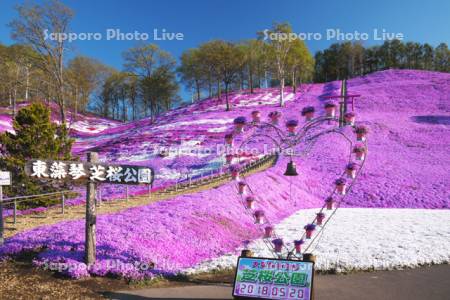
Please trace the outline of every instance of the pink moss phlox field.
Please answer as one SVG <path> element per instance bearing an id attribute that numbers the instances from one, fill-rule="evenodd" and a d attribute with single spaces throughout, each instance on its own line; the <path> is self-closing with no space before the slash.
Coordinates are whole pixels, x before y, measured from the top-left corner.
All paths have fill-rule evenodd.
<path id="1" fill-rule="evenodd" d="M 61 271 L 71 277 L 81 277 L 90 274 L 104 275 L 111 274 L 135 278 L 151 277 L 155 274 L 174 273 L 204 260 L 237 250 L 244 241 L 261 237 L 263 231 L 244 210 L 234 182 L 219 188 L 174 198 L 169 200 L 98 217 L 98 263 L 88 270 L 82 267 L 84 220 L 69 221 L 33 229 L 8 239 L 1 251 L 3 255 L 13 255 L 25 250 L 42 250 L 34 262 L 38 265 L 66 262 L 77 267 Z M 450 74 L 407 70 L 387 70 L 347 81 L 349 94 L 362 94 L 355 102 L 356 124 L 368 127 L 368 159 L 362 174 L 345 201 L 344 207 L 411 208 L 449 208 L 450 158 L 448 153 L 450 117 Z M 259 109 L 263 121 L 274 109 L 283 113 L 279 123 L 284 125 L 287 120 L 298 119 L 300 128 L 305 122 L 300 113 L 303 107 L 315 106 L 317 116 L 324 113 L 323 105 L 330 101 L 322 96 L 340 94 L 340 81 L 322 84 L 303 84 L 295 96 L 287 88 L 285 108 L 278 107 L 278 89 L 257 90 L 254 95 L 244 92 L 234 93 L 230 96 L 234 109 L 226 113 L 224 100 L 208 99 L 165 113 L 152 124 L 148 119 L 124 124 L 113 124 L 99 133 L 79 134 L 74 149 L 75 154 L 83 156 L 85 152 L 95 149 L 104 160 L 146 165 L 151 165 L 159 175 L 154 183 L 157 187 L 169 184 L 184 174 L 180 170 L 187 169 L 195 174 L 220 168 L 226 158 L 218 156 L 216 152 L 171 154 L 162 158 L 154 150 L 169 146 L 204 149 L 213 148 L 218 144 L 223 144 L 225 135 L 233 130 L 233 120 L 239 116 L 246 116 L 249 121 L 252 110 Z M 287 161 L 282 157 L 275 167 L 247 178 L 256 196 L 256 209 L 262 209 L 273 225 L 300 209 L 320 207 L 347 164 L 348 146 L 337 136 L 326 136 L 317 143 L 309 157 L 296 158 L 298 176 L 293 179 L 283 176 Z M 102 197 L 106 199 L 123 193 L 122 187 L 106 187 Z M 155 263 L 153 271 L 143 267 Z M 353 134 L 351 128 L 345 128 L 346 133 Z M 299 231 L 309 220 L 299 226 Z M 138 192 L 143 192 L 143 188 L 136 188 Z M 289 191 L 292 186 L 292 198 Z"/>
<path id="2" fill-rule="evenodd" d="M 234 182 L 218 188 L 190 195 L 183 195 L 170 200 L 141 207 L 133 208 L 114 214 L 99 216 L 97 220 L 97 263 L 88 270 L 82 263 L 84 244 L 84 220 L 68 221 L 48 226 L 44 226 L 18 234 L 7 240 L 1 251 L 2 254 L 13 255 L 26 250 L 41 251 L 34 263 L 40 267 L 53 263 L 53 267 L 65 274 L 76 278 L 84 276 L 88 273 L 98 275 L 117 275 L 134 278 L 150 277 L 156 274 L 172 274 L 209 258 L 235 251 L 246 240 L 261 237 L 263 227 L 256 226 L 243 208 L 236 191 Z M 274 222 L 280 221 L 300 208 L 300 202 L 290 200 L 286 191 L 281 191 L 272 187 L 278 183 L 286 186 L 289 180 L 280 174 L 282 167 L 277 167 L 264 173 L 256 174 L 247 179 L 253 189 L 258 191 L 257 202 L 259 208 L 263 209 L 267 218 Z M 302 207 L 316 207 L 321 201 L 294 185 L 294 192 L 302 201 Z M 270 175 L 269 186 L 264 178 Z M 155 264 L 152 270 L 143 266 L 148 266 Z"/>

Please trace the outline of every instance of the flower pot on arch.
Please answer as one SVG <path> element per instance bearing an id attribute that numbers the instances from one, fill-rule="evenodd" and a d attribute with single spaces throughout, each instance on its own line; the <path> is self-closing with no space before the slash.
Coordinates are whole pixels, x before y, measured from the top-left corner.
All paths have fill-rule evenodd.
<path id="1" fill-rule="evenodd" d="M 265 217 L 264 211 L 260 210 L 258 210 L 254 212 L 255 222 L 257 224 L 264 224 L 264 215 Z"/>
<path id="2" fill-rule="evenodd" d="M 278 125 L 280 117 L 281 117 L 281 113 L 278 111 L 274 111 L 270 112 L 268 116 L 269 116 L 270 119 L 272 124 L 274 125 Z"/>
<path id="3" fill-rule="evenodd" d="M 295 252 L 298 254 L 302 253 L 301 252 L 301 247 L 304 243 L 304 240 L 302 239 L 298 240 L 294 240 L 294 244 Z"/>
<path id="4" fill-rule="evenodd" d="M 256 110 L 254 112 L 253 110 L 251 114 L 252 118 L 252 122 L 255 123 L 259 123 L 261 119 L 261 115 L 260 111 Z"/>
<path id="5" fill-rule="evenodd" d="M 334 103 L 330 102 L 329 102 L 325 104 L 324 109 L 325 107 L 326 117 L 334 118 L 336 114 L 336 105 Z"/>
<path id="6" fill-rule="evenodd" d="M 313 233 L 316 227 L 316 225 L 311 223 L 312 224 L 307 224 L 304 228 L 306 232 L 306 239 L 311 239 Z"/>
<path id="7" fill-rule="evenodd" d="M 247 196 L 245 200 L 246 204 L 246 208 L 249 209 L 254 209 L 255 198 L 252 196 Z"/>
<path id="8" fill-rule="evenodd" d="M 274 244 L 274 248 L 275 252 L 280 253 L 282 250 L 283 245 L 284 247 L 284 243 L 282 239 L 280 238 L 276 238 L 278 239 L 275 239 L 271 242 Z"/>
<path id="9" fill-rule="evenodd" d="M 238 133 L 242 133 L 243 131 L 243 129 L 247 122 L 245 117 L 241 116 L 236 118 L 235 118 L 233 122 L 235 127 L 235 132 Z"/>
<path id="10" fill-rule="evenodd" d="M 346 180 L 344 178 L 340 178 L 336 180 L 335 181 L 336 189 L 339 194 L 341 195 L 345 195 L 346 193 L 347 186 L 346 185 Z"/>
<path id="11" fill-rule="evenodd" d="M 307 106 L 302 109 L 301 115 L 304 116 L 306 121 L 310 121 L 314 118 L 315 108 L 312 106 Z"/>

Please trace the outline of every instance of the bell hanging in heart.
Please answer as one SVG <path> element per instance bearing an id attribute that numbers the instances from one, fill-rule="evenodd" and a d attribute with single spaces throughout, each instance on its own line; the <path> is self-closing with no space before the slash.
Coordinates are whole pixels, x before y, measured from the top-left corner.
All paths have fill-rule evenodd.
<path id="1" fill-rule="evenodd" d="M 284 175 L 287 176 L 297 176 L 298 174 L 297 172 L 295 163 L 293 161 L 289 161 L 291 162 L 288 162 L 286 171 L 285 171 Z"/>

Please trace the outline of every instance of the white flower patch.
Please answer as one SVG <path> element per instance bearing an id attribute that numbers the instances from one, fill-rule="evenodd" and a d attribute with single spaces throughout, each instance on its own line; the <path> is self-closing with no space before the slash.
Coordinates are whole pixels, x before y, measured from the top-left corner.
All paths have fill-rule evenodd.
<path id="1" fill-rule="evenodd" d="M 146 161 L 157 156 L 153 151 L 144 151 L 136 154 L 132 154 L 124 153 L 117 157 L 117 161 L 137 162 Z"/>
<path id="2" fill-rule="evenodd" d="M 2 120 L 0 120 L 0 126 L 8 128 L 12 128 L 12 124 L 10 122 Z"/>
<path id="3" fill-rule="evenodd" d="M 110 140 L 118 138 L 122 136 L 126 136 L 126 134 L 122 133 L 116 133 L 112 134 L 108 134 L 96 136 L 82 137 L 77 139 L 77 142 L 84 142 L 104 140 Z"/>
<path id="4" fill-rule="evenodd" d="M 162 159 L 167 160 L 173 160 L 185 156 L 203 158 L 211 155 L 213 150 L 215 151 L 215 148 L 211 149 L 210 148 L 206 148 L 200 145 L 203 139 L 199 140 L 194 140 L 184 141 L 179 145 L 173 145 L 167 148 L 161 146 L 160 150 L 166 150 L 166 156 Z"/>
<path id="5" fill-rule="evenodd" d="M 223 157 L 217 157 L 207 162 L 203 168 L 199 169 L 194 169 L 190 170 L 191 174 L 194 176 L 202 174 L 207 174 L 219 169 L 224 166 L 225 160 Z"/>
<path id="6" fill-rule="evenodd" d="M 162 130 L 173 129 L 173 128 L 177 129 L 180 127 L 184 126 L 203 125 L 203 124 L 210 125 L 221 125 L 228 124 L 232 123 L 234 119 L 230 118 L 226 118 L 228 119 L 202 119 L 190 121 L 183 121 L 157 126 L 152 129 L 157 130 Z"/>
<path id="7" fill-rule="evenodd" d="M 155 179 L 162 180 L 175 180 L 180 178 L 180 172 L 177 171 L 173 169 L 165 168 L 161 168 L 156 172 Z"/>
<path id="8" fill-rule="evenodd" d="M 71 128 L 81 132 L 90 133 L 99 133 L 111 127 L 112 127 L 109 123 L 108 125 L 102 124 L 93 124 L 87 121 L 78 121 L 73 123 L 72 122 Z"/>
<path id="9" fill-rule="evenodd" d="M 318 239 L 320 242 L 317 246 L 313 245 L 309 250 L 317 256 L 316 268 L 323 271 L 332 270 L 339 272 L 349 272 L 355 270 L 389 270 L 407 267 L 417 267 L 424 264 L 450 263 L 450 210 L 404 209 L 345 208 L 340 208 Z M 278 236 L 282 237 L 289 247 L 293 247 L 292 242 L 300 237 L 303 232 L 303 226 L 312 220 L 318 209 L 302 210 L 287 218 L 274 227 Z M 208 272 L 213 270 L 234 267 L 238 258 L 234 252 L 226 255 L 206 261 L 183 272 L 187 273 Z M 258 257 L 273 257 L 271 253 L 261 238 L 251 242 L 249 247 Z M 324 212 L 327 216 L 331 213 L 325 210 Z M 307 243 L 301 248 L 305 249 Z"/>
<path id="10" fill-rule="evenodd" d="M 279 102 L 279 94 L 277 93 L 268 93 L 261 96 L 246 99 L 240 100 L 239 104 L 234 105 L 237 107 L 247 107 L 265 105 L 271 105 L 278 104 Z M 293 100 L 295 95 L 292 93 L 285 93 L 284 96 L 284 100 L 285 102 Z"/>
<path id="11" fill-rule="evenodd" d="M 202 114 L 206 112 L 224 111 L 226 109 L 226 105 L 225 104 L 221 104 L 219 105 L 215 105 L 204 110 L 198 110 L 193 112 L 193 114 Z"/>
<path id="12" fill-rule="evenodd" d="M 223 127 L 219 127 L 211 128 L 207 129 L 207 132 L 216 133 L 225 132 L 229 130 L 229 127 L 227 126 L 221 126 Z"/>
<path id="13" fill-rule="evenodd" d="M 15 130 L 13 129 L 12 124 L 10 121 L 0 120 L 0 131 L 4 130 L 5 131 L 9 132 L 13 134 L 15 134 Z"/>

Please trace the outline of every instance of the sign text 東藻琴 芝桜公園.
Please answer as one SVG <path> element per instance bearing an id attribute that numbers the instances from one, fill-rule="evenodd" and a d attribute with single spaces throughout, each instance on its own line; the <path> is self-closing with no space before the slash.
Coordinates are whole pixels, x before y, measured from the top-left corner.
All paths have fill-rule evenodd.
<path id="1" fill-rule="evenodd" d="M 25 169 L 27 174 L 32 177 L 39 179 L 61 180 L 84 181 L 88 181 L 100 183 L 121 184 L 152 184 L 154 177 L 154 172 L 152 168 L 139 166 L 121 165 L 113 165 L 106 163 L 90 163 L 70 161 L 59 161 L 37 160 L 32 160 L 27 163 Z"/>

